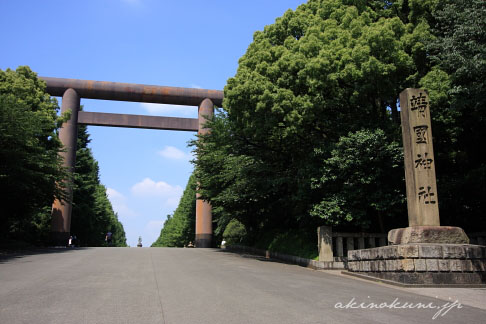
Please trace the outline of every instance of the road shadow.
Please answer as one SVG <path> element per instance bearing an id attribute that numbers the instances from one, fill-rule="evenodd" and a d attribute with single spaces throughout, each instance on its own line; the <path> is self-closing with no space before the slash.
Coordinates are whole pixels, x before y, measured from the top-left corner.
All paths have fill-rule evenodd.
<path id="1" fill-rule="evenodd" d="M 237 251 L 233 251 L 225 249 L 218 249 L 214 252 L 221 253 L 225 253 L 233 255 L 236 255 L 242 258 L 252 259 L 263 262 L 277 263 L 291 265 L 297 265 L 295 263 L 283 260 L 267 257 L 263 255 L 261 255 L 251 254 L 247 252 Z"/>
<path id="2" fill-rule="evenodd" d="M 90 249 L 89 247 L 82 247 L 60 248 L 50 248 L 27 248 L 19 250 L 0 250 L 0 264 L 2 264 L 15 260 L 34 255 L 51 254 L 55 254 L 70 253 Z"/>

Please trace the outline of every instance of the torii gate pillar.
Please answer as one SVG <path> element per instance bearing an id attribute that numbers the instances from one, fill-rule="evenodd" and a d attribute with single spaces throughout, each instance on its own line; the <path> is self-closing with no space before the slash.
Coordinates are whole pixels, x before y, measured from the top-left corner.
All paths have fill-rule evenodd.
<path id="1" fill-rule="evenodd" d="M 71 111 L 71 119 L 64 123 L 60 131 L 60 139 L 65 149 L 62 155 L 64 163 L 70 173 L 74 172 L 76 154 L 77 132 L 77 125 L 91 125 L 121 127 L 157 129 L 187 131 L 196 131 L 200 134 L 205 134 L 211 131 L 203 126 L 213 115 L 214 105 L 222 106 L 223 91 L 216 90 L 170 87 L 138 84 L 41 77 L 47 84 L 47 91 L 51 96 L 63 96 L 61 111 Z M 86 112 L 79 112 L 80 98 L 152 103 L 199 106 L 198 119 L 148 116 Z M 67 196 L 65 201 L 56 200 L 53 205 L 52 212 L 51 238 L 54 245 L 63 247 L 67 244 L 70 233 L 72 202 L 72 182 L 67 182 Z M 196 232 L 195 243 L 197 247 L 211 247 L 212 239 L 212 221 L 211 204 L 197 198 L 196 207 Z"/>
<path id="2" fill-rule="evenodd" d="M 196 225 L 195 246 L 198 248 L 207 248 L 211 247 L 212 241 L 212 212 L 211 205 L 207 202 L 199 199 L 200 195 L 196 193 Z M 210 129 L 204 127 L 204 126 L 208 119 L 212 118 L 214 111 L 214 104 L 210 99 L 206 98 L 201 103 L 198 108 L 198 134 L 202 135 L 209 133 Z"/>
<path id="3" fill-rule="evenodd" d="M 80 106 L 80 98 L 77 92 L 73 88 L 68 88 L 64 93 L 62 98 L 61 113 L 71 110 L 71 115 L 69 120 L 63 124 L 60 130 L 59 137 L 66 151 L 60 153 L 63 158 L 64 164 L 70 175 L 73 175 L 76 157 L 78 119 L 78 113 Z M 51 244 L 58 246 L 66 246 L 70 235 L 71 216 L 72 208 L 73 187 L 72 184 L 73 179 L 71 177 L 66 186 L 66 201 L 55 200 L 52 207 L 51 236 Z"/>

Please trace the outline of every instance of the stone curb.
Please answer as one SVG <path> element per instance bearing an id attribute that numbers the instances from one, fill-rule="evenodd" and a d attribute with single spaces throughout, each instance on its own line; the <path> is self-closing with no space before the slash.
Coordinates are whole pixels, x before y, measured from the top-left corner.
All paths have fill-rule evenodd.
<path id="1" fill-rule="evenodd" d="M 438 284 L 410 283 L 406 283 L 375 277 L 371 275 L 364 273 L 356 272 L 342 271 L 341 274 L 349 276 L 367 280 L 385 284 L 387 284 L 404 288 L 486 288 L 486 284 L 465 284 L 467 283 L 449 284 L 446 283 Z"/>
<path id="2" fill-rule="evenodd" d="M 233 252 L 241 252 L 265 257 L 283 261 L 289 263 L 318 270 L 341 270 L 346 269 L 346 262 L 322 261 L 318 261 L 300 257 L 267 250 L 259 249 L 251 247 L 239 245 L 230 245 L 225 247 L 226 250 Z"/>

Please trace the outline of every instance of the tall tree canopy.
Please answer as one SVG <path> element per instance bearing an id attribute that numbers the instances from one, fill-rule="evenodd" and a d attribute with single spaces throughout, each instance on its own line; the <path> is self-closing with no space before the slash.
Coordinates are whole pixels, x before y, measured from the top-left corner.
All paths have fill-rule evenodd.
<path id="1" fill-rule="evenodd" d="M 112 207 L 111 203 L 108 199 L 105 186 L 100 183 L 98 163 L 94 158 L 88 145 L 90 141 L 86 126 L 83 125 L 78 127 L 78 134 L 76 160 L 74 179 L 73 202 L 71 229 L 71 235 L 76 235 L 80 244 L 84 246 L 102 246 L 104 243 L 105 236 L 108 231 L 112 231 L 112 244 L 115 246 L 126 246 L 126 239 L 124 229 Z"/>
<path id="2" fill-rule="evenodd" d="M 436 38 L 426 45 L 435 66 L 421 81 L 421 85 L 429 90 L 433 105 L 432 116 L 434 123 L 433 127 L 437 156 L 439 202 L 441 203 L 441 222 L 461 226 L 471 231 L 486 227 L 486 219 L 478 216 L 486 212 L 486 148 L 486 83 L 486 2 L 479 0 L 468 1 L 462 0 L 445 0 L 438 2 L 432 13 L 432 30 Z"/>
<path id="3" fill-rule="evenodd" d="M 62 167 L 62 163 L 59 153 L 62 148 L 57 132 L 63 118 L 57 116 L 59 107 L 56 99 L 50 97 L 45 91 L 46 87 L 45 82 L 37 78 L 36 74 L 24 65 L 14 71 L 10 69 L 4 71 L 0 70 L 0 186 L 2 193 L 0 197 L 0 204 L 2 208 L 0 219 L 0 236 L 18 238 L 35 242 L 45 238 L 50 224 L 50 208 L 54 197 L 64 198 L 63 188 L 58 186 L 67 175 Z"/>
<path id="4" fill-rule="evenodd" d="M 166 221 L 165 221 L 159 237 L 152 245 L 152 247 L 182 247 L 193 241 L 195 236 L 195 225 L 196 203 L 196 183 L 194 175 L 191 175 L 178 205 L 173 215 L 168 215 Z"/>
<path id="5" fill-rule="evenodd" d="M 105 232 L 112 230 L 114 243 L 119 246 L 126 246 L 126 241 L 123 226 L 118 220 L 106 195 L 106 189 L 99 181 L 98 166 L 87 146 L 89 139 L 85 126 L 81 126 L 78 133 L 78 144 L 76 172 L 73 178 L 70 177 L 59 154 L 63 148 L 58 136 L 58 131 L 63 122 L 69 117 L 69 113 L 58 117 L 59 107 L 56 99 L 47 94 L 45 82 L 41 80 L 27 66 L 21 66 L 15 71 L 8 69 L 4 71 L 0 70 L 0 186 L 2 193 L 0 200 L 2 211 L 0 215 L 0 237 L 19 240 L 33 244 L 44 244 L 48 243 L 51 220 L 51 208 L 54 198 L 62 199 L 66 198 L 63 186 L 67 180 L 74 185 L 74 194 L 72 222 L 72 233 L 77 235 L 83 245 L 97 246 L 103 244 Z"/>
<path id="6" fill-rule="evenodd" d="M 311 0 L 294 10 L 290 10 L 262 31 L 257 31 L 246 53 L 240 59 L 236 75 L 229 79 L 224 91 L 224 109 L 210 124 L 212 133 L 200 137 L 200 142 L 194 142 L 199 158 L 196 162 L 196 172 L 202 196 L 213 204 L 218 228 L 225 226 L 233 217 L 242 222 L 250 236 L 268 228 L 314 226 L 322 223 L 357 229 L 386 230 L 407 224 L 399 115 L 398 95 L 404 88 L 424 86 L 430 92 L 433 109 L 435 143 L 458 127 L 454 105 L 461 97 L 450 98 L 465 82 L 453 85 L 468 74 L 446 69 L 446 59 L 438 54 L 432 57 L 431 45 L 460 46 L 464 40 L 455 35 L 450 41 L 442 42 L 459 28 L 440 17 L 450 17 L 446 10 L 464 13 L 465 2 L 459 1 L 455 8 L 437 6 L 438 0 L 418 1 Z M 481 44 L 484 39 L 484 15 L 476 13 L 474 18 L 482 21 L 473 30 L 470 47 L 462 54 L 471 59 L 483 54 Z M 452 176 L 461 183 L 461 175 L 451 173 L 451 169 L 440 167 L 439 163 L 447 164 L 453 154 L 466 150 L 474 151 L 472 145 L 451 150 L 438 161 L 439 180 Z M 455 222 L 459 215 L 451 216 L 447 208 L 450 199 L 440 200 L 441 195 L 458 195 L 451 187 L 443 186 L 439 196 L 441 210 L 447 223 Z M 463 110 L 468 121 L 474 121 L 484 129 L 484 118 Z M 478 203 L 466 197 L 469 202 L 457 207 L 463 212 Z M 478 137 L 470 131 L 468 139 L 473 142 Z M 484 9 L 484 2 L 476 1 L 475 5 Z M 485 82 L 476 79 L 479 90 Z M 477 164 L 479 159 L 476 155 L 473 159 Z"/>

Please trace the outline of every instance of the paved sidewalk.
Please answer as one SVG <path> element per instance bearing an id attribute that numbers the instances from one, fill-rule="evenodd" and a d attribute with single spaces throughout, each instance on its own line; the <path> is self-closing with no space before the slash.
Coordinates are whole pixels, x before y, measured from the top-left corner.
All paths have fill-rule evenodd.
<path id="1" fill-rule="evenodd" d="M 355 277 L 346 276 L 342 274 L 342 270 L 321 270 L 323 272 L 334 275 L 346 277 L 365 282 L 373 282 L 373 283 L 391 288 L 396 289 L 415 294 L 439 299 L 445 301 L 452 301 L 458 300 L 461 304 L 486 310 L 486 288 L 405 288 L 367 280 Z"/>

